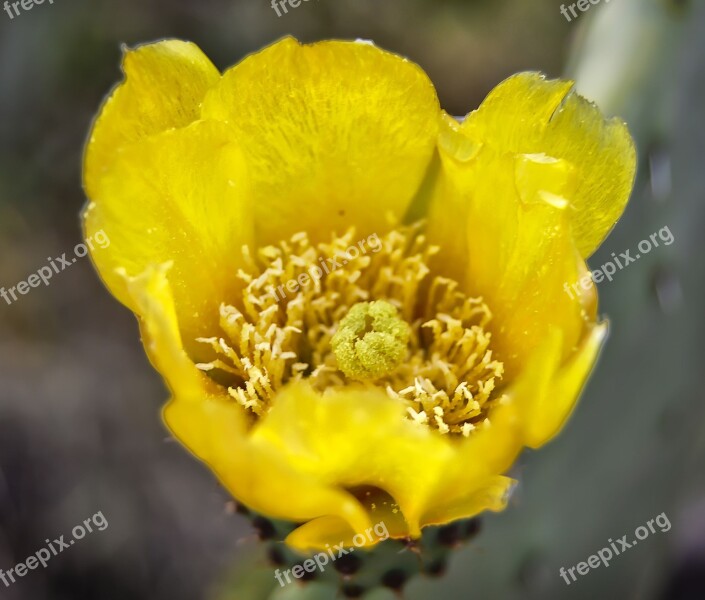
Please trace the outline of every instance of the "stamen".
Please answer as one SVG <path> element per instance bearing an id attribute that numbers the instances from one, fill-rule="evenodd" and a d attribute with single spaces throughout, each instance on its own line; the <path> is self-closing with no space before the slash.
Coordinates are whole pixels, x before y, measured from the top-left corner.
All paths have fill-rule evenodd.
<path id="1" fill-rule="evenodd" d="M 280 389 L 289 382 L 305 378 L 319 391 L 343 387 L 355 380 L 378 387 L 406 406 L 407 417 L 419 426 L 465 436 L 489 425 L 490 408 L 504 399 L 498 389 L 503 373 L 503 363 L 495 358 L 490 347 L 491 336 L 487 329 L 492 314 L 481 298 L 468 297 L 454 280 L 432 274 L 428 264 L 438 248 L 428 245 L 420 223 L 392 231 L 381 239 L 375 234 L 354 245 L 355 234 L 352 229 L 342 236 L 333 236 L 331 242 L 312 245 L 305 233 L 298 233 L 280 244 L 259 249 L 255 257 L 243 248 L 247 266 L 237 274 L 246 285 L 241 297 L 220 307 L 220 333 L 214 337 L 198 338 L 212 353 L 210 360 L 200 362 L 197 367 L 227 388 L 231 397 L 256 417 L 266 414 Z"/>

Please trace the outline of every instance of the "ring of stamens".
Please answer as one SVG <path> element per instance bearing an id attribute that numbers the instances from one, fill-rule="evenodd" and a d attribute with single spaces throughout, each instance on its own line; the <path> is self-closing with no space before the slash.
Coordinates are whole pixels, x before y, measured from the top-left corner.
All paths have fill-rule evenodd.
<path id="1" fill-rule="evenodd" d="M 230 396 L 255 416 L 265 415 L 285 383 L 305 378 L 320 392 L 349 385 L 354 381 L 342 371 L 331 343 L 346 316 L 357 304 L 381 301 L 395 308 L 399 317 L 408 324 L 407 348 L 402 360 L 365 378 L 366 384 L 378 386 L 405 405 L 408 417 L 421 426 L 433 427 L 442 433 L 458 433 L 466 436 L 478 426 L 488 426 L 490 409 L 501 399 L 496 387 L 503 374 L 503 363 L 493 359 L 488 328 L 492 313 L 482 299 L 466 296 L 455 281 L 432 273 L 428 265 L 437 248 L 428 244 L 420 224 L 395 229 L 380 239 L 375 233 L 354 245 L 355 235 L 353 228 L 327 243 L 311 244 L 306 233 L 299 233 L 277 245 L 261 248 L 254 257 L 244 247 L 247 268 L 237 272 L 244 285 L 242 296 L 236 303 L 220 305 L 220 335 L 197 340 L 211 348 L 213 359 L 196 365 L 227 386 Z"/>

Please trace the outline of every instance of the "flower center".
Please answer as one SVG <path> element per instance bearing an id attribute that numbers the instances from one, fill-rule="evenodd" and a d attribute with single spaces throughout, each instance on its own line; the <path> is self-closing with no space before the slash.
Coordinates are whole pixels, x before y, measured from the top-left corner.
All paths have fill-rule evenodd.
<path id="1" fill-rule="evenodd" d="M 232 398 L 257 417 L 265 414 L 275 400 L 276 394 L 285 383 L 305 378 L 319 391 L 339 388 L 359 381 L 382 388 L 405 405 L 408 417 L 421 426 L 430 426 L 444 433 L 468 434 L 478 426 L 488 426 L 491 407 L 502 399 L 495 387 L 503 374 L 503 363 L 493 359 L 487 327 L 492 315 L 482 300 L 465 295 L 454 280 L 432 274 L 428 265 L 437 248 L 428 245 L 420 224 L 394 230 L 381 239 L 375 234 L 355 243 L 354 229 L 328 243 L 311 244 L 303 232 L 278 245 L 261 248 L 254 258 L 243 248 L 249 266 L 237 274 L 246 283 L 240 299 L 220 306 L 220 336 L 198 339 L 210 348 L 210 360 L 196 365 L 226 387 Z"/>
<path id="2" fill-rule="evenodd" d="M 385 300 L 355 304 L 341 321 L 331 343 L 339 368 L 348 378 L 361 381 L 375 380 L 392 373 L 401 363 L 406 355 L 410 332 L 408 324 L 399 317 L 397 309 Z"/>

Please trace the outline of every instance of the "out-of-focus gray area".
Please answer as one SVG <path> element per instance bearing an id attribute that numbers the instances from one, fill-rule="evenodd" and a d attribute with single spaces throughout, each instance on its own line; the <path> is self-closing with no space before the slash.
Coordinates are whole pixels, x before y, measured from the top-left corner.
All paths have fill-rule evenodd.
<path id="1" fill-rule="evenodd" d="M 495 84 L 515 71 L 538 68 L 555 77 L 567 72 L 607 113 L 625 116 L 638 142 L 640 159 L 638 185 L 624 218 L 590 264 L 595 268 L 667 225 L 675 237 L 673 245 L 658 247 L 599 286 L 602 313 L 611 319 L 611 336 L 588 388 L 566 430 L 545 449 L 525 455 L 513 473 L 521 483 L 507 512 L 485 518 L 485 530 L 468 548 L 458 551 L 443 580 L 416 579 L 407 587 L 407 598 L 638 598 L 663 600 L 705 598 L 705 409 L 702 366 L 705 355 L 703 308 L 705 84 L 705 6 L 698 1 L 620 0 L 596 5 L 569 24 L 554 1 L 310 0 L 279 18 L 266 0 L 54 0 L 11 19 L 0 9 L 0 285 L 9 288 L 81 241 L 78 216 L 85 199 L 80 182 L 82 145 L 102 98 L 119 79 L 120 47 L 173 36 L 196 41 L 221 69 L 287 33 L 306 41 L 335 37 L 370 39 L 419 63 L 429 74 L 448 113 L 460 115 L 474 108 Z M 169 437 L 159 417 L 167 391 L 144 355 L 135 319 L 106 293 L 86 257 L 9 306 L 0 298 L 0 569 L 8 569 L 101 510 L 109 528 L 91 534 L 8 588 L 0 582 L 0 597 L 8 600 L 263 598 L 257 578 L 271 580 L 271 569 L 257 557 L 255 535 L 209 472 Z M 672 530 L 654 535 L 567 587 L 558 568 L 571 567 L 665 511 Z M 238 570 L 255 574 L 246 588 L 229 583 Z M 277 599 L 294 598 L 294 589 L 279 591 Z"/>

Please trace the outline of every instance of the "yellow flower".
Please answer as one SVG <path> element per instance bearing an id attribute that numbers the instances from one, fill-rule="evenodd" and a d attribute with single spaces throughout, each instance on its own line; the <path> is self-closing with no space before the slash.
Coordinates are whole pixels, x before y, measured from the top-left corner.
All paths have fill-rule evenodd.
<path id="1" fill-rule="evenodd" d="M 112 245 L 91 255 L 109 290 L 138 316 L 146 350 L 173 393 L 163 415 L 172 433 L 212 469 L 237 500 L 271 517 L 302 523 L 286 540 L 302 550 L 340 542 L 384 520 L 392 537 L 419 536 L 422 527 L 504 508 L 513 481 L 504 475 L 524 446 L 539 447 L 558 432 L 571 411 L 605 337 L 606 325 L 596 321 L 597 298 L 591 285 L 565 289 L 588 273 L 585 260 L 600 244 L 624 209 L 633 181 L 636 153 L 623 123 L 604 120 L 597 109 L 575 93 L 571 82 L 548 81 L 536 73 L 521 73 L 504 81 L 461 124 L 441 111 L 432 83 L 417 65 L 367 43 L 331 41 L 305 45 L 286 37 L 221 74 L 195 45 L 171 39 L 126 52 L 125 79 L 104 103 L 87 146 L 83 176 L 90 201 L 84 213 L 85 235 L 104 230 Z"/>

